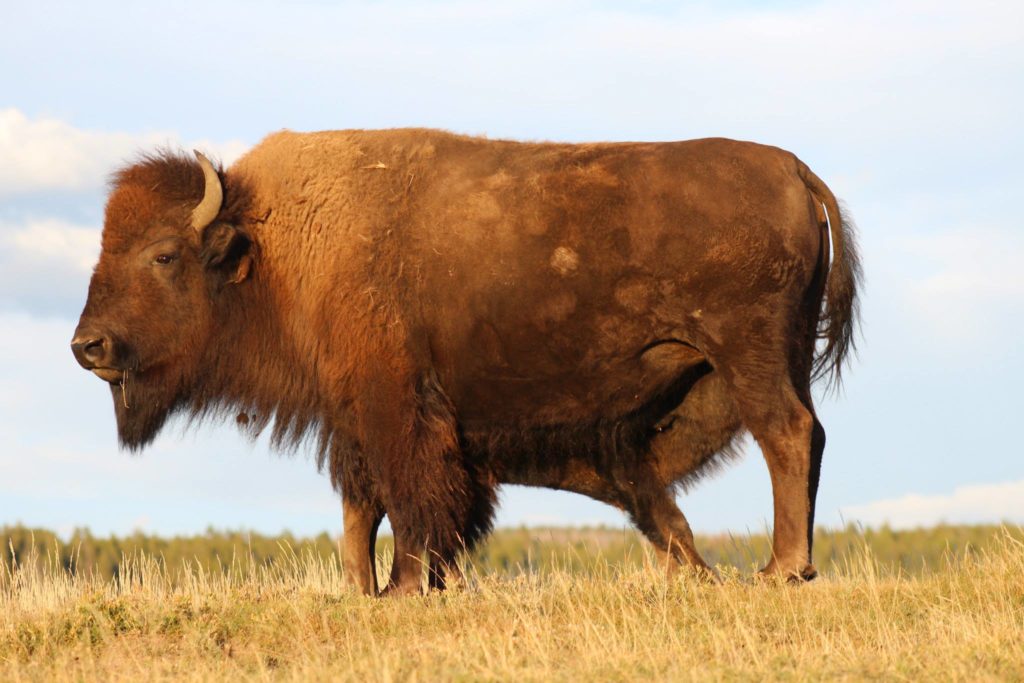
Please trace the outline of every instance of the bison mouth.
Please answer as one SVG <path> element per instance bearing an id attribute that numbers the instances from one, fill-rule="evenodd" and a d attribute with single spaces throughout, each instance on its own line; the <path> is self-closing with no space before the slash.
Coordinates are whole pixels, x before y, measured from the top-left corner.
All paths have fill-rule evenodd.
<path id="1" fill-rule="evenodd" d="M 126 371 L 113 368 L 97 367 L 90 370 L 98 377 L 112 384 L 121 384 L 124 378 Z"/>

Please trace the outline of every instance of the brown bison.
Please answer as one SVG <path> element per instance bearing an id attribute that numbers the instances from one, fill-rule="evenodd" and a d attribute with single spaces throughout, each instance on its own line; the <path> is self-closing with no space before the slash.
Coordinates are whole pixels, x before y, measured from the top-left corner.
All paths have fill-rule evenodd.
<path id="1" fill-rule="evenodd" d="M 272 422 L 275 442 L 293 445 L 312 434 L 345 503 L 346 565 L 364 591 L 375 592 L 371 546 L 382 514 L 390 518 L 397 547 L 391 582 L 395 593 L 419 591 L 423 553 L 430 553 L 435 585 L 460 548 L 479 539 L 489 528 L 498 482 L 518 482 L 577 491 L 621 507 L 662 553 L 704 569 L 673 488 L 702 472 L 743 428 L 759 442 L 769 466 L 775 505 L 773 556 L 763 572 L 796 579 L 813 577 L 810 540 L 824 437 L 811 401 L 811 379 L 838 373 L 851 342 L 859 267 L 850 229 L 829 189 L 794 155 L 776 148 L 721 139 L 668 143 L 537 144 L 487 140 L 428 130 L 274 133 L 226 171 L 170 153 L 146 157 L 116 173 L 106 211 L 102 250 L 72 347 L 78 362 L 111 384 L 121 444 L 136 450 L 152 440 L 170 414 L 235 414 L 255 434 Z"/>

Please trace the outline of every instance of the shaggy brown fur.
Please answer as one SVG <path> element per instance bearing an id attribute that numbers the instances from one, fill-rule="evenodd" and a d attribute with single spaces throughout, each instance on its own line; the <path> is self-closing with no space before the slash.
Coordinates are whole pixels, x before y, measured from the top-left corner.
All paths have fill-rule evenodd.
<path id="1" fill-rule="evenodd" d="M 424 129 L 272 134 L 220 177 L 226 198 L 217 219 L 198 236 L 189 226 L 188 212 L 204 195 L 200 167 L 173 154 L 147 159 L 117 175 L 107 209 L 103 249 L 76 338 L 79 361 L 105 378 L 129 370 L 124 388 L 112 385 L 121 441 L 133 449 L 148 444 L 170 413 L 244 412 L 254 433 L 272 422 L 276 442 L 291 445 L 313 431 L 346 503 L 347 561 L 365 568 L 376 525 L 386 509 L 399 548 L 392 576 L 397 592 L 417 589 L 420 553 L 430 551 L 441 567 L 489 528 L 496 482 L 512 481 L 579 491 L 626 509 L 658 548 L 702 567 L 670 489 L 700 471 L 742 427 L 751 431 L 766 455 L 775 494 L 775 547 L 766 573 L 810 578 L 810 531 L 824 436 L 810 400 L 811 375 L 838 371 L 851 339 L 858 272 L 854 245 L 831 192 L 795 156 L 775 148 L 720 139 L 673 143 L 530 144 L 479 139 Z M 103 352 L 83 360 L 85 338 L 103 339 Z M 835 259 L 829 267 L 828 209 Z M 827 339 L 822 354 L 814 354 L 819 334 Z"/>

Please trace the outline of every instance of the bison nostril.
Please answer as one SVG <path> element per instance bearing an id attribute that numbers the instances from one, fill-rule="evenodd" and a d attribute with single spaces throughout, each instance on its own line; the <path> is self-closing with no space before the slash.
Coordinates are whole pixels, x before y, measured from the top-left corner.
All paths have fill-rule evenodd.
<path id="1" fill-rule="evenodd" d="M 94 362 L 102 360 L 105 355 L 106 340 L 102 338 L 87 340 L 83 345 L 83 355 L 88 359 Z"/>
<path id="2" fill-rule="evenodd" d="M 110 345 L 108 341 L 105 337 L 95 336 L 75 338 L 71 344 L 72 350 L 76 358 L 82 366 L 88 369 L 105 365 L 109 351 Z"/>

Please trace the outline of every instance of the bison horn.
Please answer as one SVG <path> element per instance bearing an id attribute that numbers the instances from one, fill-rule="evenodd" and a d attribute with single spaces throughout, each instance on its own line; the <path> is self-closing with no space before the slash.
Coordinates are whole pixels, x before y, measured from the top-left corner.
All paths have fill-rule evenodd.
<path id="1" fill-rule="evenodd" d="M 202 233 L 203 229 L 212 222 L 220 210 L 223 198 L 223 192 L 220 180 L 217 172 L 208 158 L 198 151 L 193 151 L 203 171 L 205 180 L 204 196 L 200 202 L 193 210 L 191 216 L 192 226 L 197 232 Z"/>

